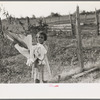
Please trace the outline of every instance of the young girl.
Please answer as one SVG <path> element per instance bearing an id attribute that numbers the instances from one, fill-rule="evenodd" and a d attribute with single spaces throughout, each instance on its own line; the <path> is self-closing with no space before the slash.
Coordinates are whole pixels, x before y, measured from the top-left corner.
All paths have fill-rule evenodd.
<path id="1" fill-rule="evenodd" d="M 15 48 L 23 55 L 27 58 L 27 63 L 26 63 L 29 67 L 30 65 L 34 66 L 34 79 L 35 83 L 44 83 L 48 81 L 51 77 L 51 73 L 50 68 L 48 61 L 47 54 L 48 49 L 45 43 L 45 42 L 47 39 L 47 35 L 42 31 L 41 31 L 37 33 L 36 38 L 37 43 L 36 45 L 32 45 L 30 49 L 31 50 L 22 47 L 18 44 L 15 44 Z"/>

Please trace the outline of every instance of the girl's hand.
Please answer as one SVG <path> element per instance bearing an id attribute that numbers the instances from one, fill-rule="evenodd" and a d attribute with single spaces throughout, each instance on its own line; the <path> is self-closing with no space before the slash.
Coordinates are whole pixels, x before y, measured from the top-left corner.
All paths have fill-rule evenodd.
<path id="1" fill-rule="evenodd" d="M 26 65 L 31 66 L 34 61 L 32 60 L 34 59 L 29 58 L 28 60 L 27 58 L 27 61 Z"/>

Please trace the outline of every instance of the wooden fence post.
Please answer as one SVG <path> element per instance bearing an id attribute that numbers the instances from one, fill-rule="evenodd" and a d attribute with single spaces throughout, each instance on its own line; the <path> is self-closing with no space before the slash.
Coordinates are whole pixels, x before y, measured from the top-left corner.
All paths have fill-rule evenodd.
<path id="1" fill-rule="evenodd" d="M 45 27 L 45 31 L 47 34 L 48 30 L 48 26 Z M 44 18 L 44 23 L 46 26 L 47 23 L 46 18 Z"/>
<path id="2" fill-rule="evenodd" d="M 77 49 L 79 63 L 81 68 L 81 71 L 83 71 L 83 66 L 84 68 L 83 61 L 83 56 L 82 47 L 82 43 L 81 39 L 82 41 L 81 36 L 80 23 L 80 19 L 79 10 L 79 6 L 77 6 L 76 17 L 76 33 L 77 37 L 76 35 L 78 43 L 77 46 L 78 44 L 78 51 Z"/>
<path id="3" fill-rule="evenodd" d="M 4 37 L 2 29 L 2 22 L 0 17 L 0 54 L 2 54 L 4 47 L 3 49 L 4 45 L 4 38 L 3 40 Z M 2 55 L 0 55 L 0 58 L 2 58 Z"/>
<path id="4" fill-rule="evenodd" d="M 85 17 L 84 20 L 84 24 L 86 24 L 87 18 L 87 14 L 85 14 L 84 17 Z"/>
<path id="5" fill-rule="evenodd" d="M 2 22 L 0 17 L 0 39 L 1 37 L 3 41 L 4 36 L 3 32 L 2 29 L 3 31 L 2 26 Z"/>
<path id="6" fill-rule="evenodd" d="M 2 22 L 0 17 L 0 34 L 2 31 Z"/>
<path id="7" fill-rule="evenodd" d="M 30 22 L 29 17 L 26 18 L 27 26 L 27 27 L 29 31 L 29 26 Z"/>
<path id="8" fill-rule="evenodd" d="M 98 36 L 99 34 L 99 13 L 98 15 L 96 8 L 95 11 L 95 16 L 96 26 L 97 32 L 96 30 Z"/>
<path id="9" fill-rule="evenodd" d="M 74 30 L 74 26 L 72 20 L 72 16 L 73 15 L 69 14 L 69 17 L 71 25 L 71 35 L 74 36 L 75 36 Z"/>

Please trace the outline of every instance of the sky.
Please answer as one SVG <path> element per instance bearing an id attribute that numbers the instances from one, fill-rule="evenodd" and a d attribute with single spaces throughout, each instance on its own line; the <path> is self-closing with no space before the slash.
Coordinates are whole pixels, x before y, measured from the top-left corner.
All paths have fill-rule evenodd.
<path id="1" fill-rule="evenodd" d="M 99 9 L 100 9 L 100 1 L 86 1 L 82 2 L 76 1 L 78 2 L 74 1 L 62 1 L 64 2 L 60 1 L 36 1 L 38 2 L 34 1 L 12 1 L 14 2 L 10 1 L 5 1 L 5 2 L 0 1 L 0 6 L 1 8 L 5 8 L 5 10 L 9 12 L 9 14 L 13 15 L 12 16 L 20 18 L 20 17 L 24 17 L 29 16 L 27 17 L 32 17 L 32 15 L 35 15 L 37 17 L 45 17 L 51 14 L 51 12 L 58 13 L 62 15 L 68 15 L 66 14 L 72 13 L 76 11 L 76 6 L 78 5 L 80 9 L 80 11 L 86 10 L 87 11 L 93 11 L 96 9 L 94 8 Z M 2 15 L 2 10 L 1 12 L 1 17 Z"/>

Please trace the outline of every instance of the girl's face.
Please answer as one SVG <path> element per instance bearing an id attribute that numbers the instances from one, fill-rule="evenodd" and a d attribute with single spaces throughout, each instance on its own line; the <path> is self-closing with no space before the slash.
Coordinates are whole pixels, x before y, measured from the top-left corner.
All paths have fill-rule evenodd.
<path id="1" fill-rule="evenodd" d="M 44 36 L 39 34 L 37 34 L 37 38 L 36 36 L 37 40 L 37 42 L 41 44 L 45 43 L 44 42 Z"/>

